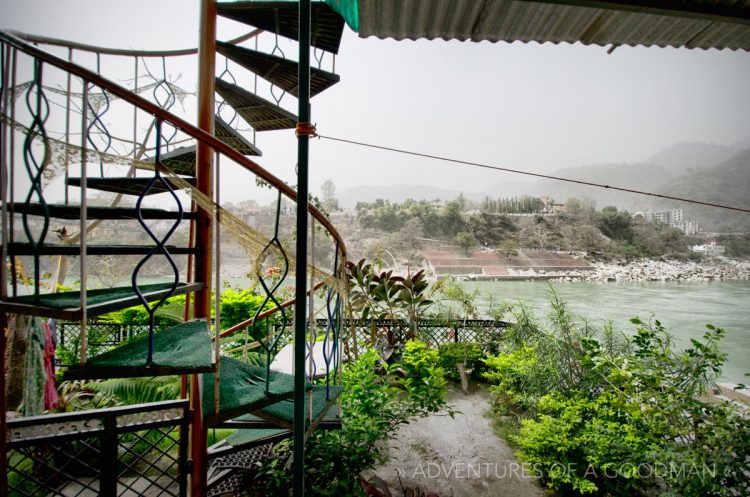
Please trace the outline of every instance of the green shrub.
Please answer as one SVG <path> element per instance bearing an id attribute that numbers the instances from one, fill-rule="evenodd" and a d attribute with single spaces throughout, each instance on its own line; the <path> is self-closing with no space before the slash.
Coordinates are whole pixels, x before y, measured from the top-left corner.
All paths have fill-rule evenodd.
<path id="1" fill-rule="evenodd" d="M 579 327 L 559 299 L 553 295 L 549 329 L 538 328 L 532 333 L 517 333 L 505 344 L 503 353 L 487 358 L 484 377 L 493 384 L 496 405 L 502 413 L 516 412 L 523 416 L 519 433 L 511 439 L 519 446 L 518 456 L 540 474 L 549 486 L 565 493 L 616 496 L 636 495 L 657 490 L 662 495 L 689 497 L 750 495 L 747 469 L 750 465 L 750 420 L 742 410 L 730 404 L 707 404 L 702 398 L 720 374 L 726 355 L 718 348 L 725 331 L 709 324 L 702 340 L 692 339 L 685 350 L 677 349 L 669 333 L 657 319 L 647 323 L 637 319 L 630 320 L 638 327 L 630 338 L 619 334 L 608 324 L 600 332 L 585 322 Z"/>
<path id="2" fill-rule="evenodd" d="M 251 290 L 236 290 L 231 288 L 222 291 L 220 303 L 221 319 L 221 325 L 223 329 L 229 328 L 254 316 L 260 306 L 263 304 L 264 296 L 255 293 Z M 264 320 L 256 324 L 256 329 L 257 339 L 261 336 L 265 336 L 266 321 Z M 269 301 L 265 306 L 264 310 L 270 309 L 274 307 L 273 303 Z"/>
<path id="3" fill-rule="evenodd" d="M 439 365 L 439 358 L 438 351 L 430 348 L 423 342 L 411 340 L 406 343 L 402 356 L 402 366 L 406 373 L 405 377 L 402 381 L 403 386 L 406 390 L 408 399 L 416 405 L 416 409 L 431 412 L 439 410 L 444 404 L 444 398 L 447 391 L 447 382 L 444 376 L 444 371 Z"/>
<path id="4" fill-rule="evenodd" d="M 167 299 L 157 310 L 155 314 L 155 324 L 156 328 L 161 328 L 176 325 L 184 320 L 185 295 L 179 295 Z M 99 320 L 103 322 L 117 323 L 122 325 L 143 326 L 149 324 L 149 314 L 142 305 L 137 305 L 123 310 L 110 313 L 100 316 Z"/>
<path id="5" fill-rule="evenodd" d="M 530 464 L 543 475 L 548 486 L 560 490 L 573 490 L 583 494 L 598 492 L 604 495 L 621 496 L 631 496 L 644 483 L 638 468 L 656 444 L 654 436 L 646 425 L 644 415 L 637 404 L 627 403 L 618 392 L 609 391 L 592 400 L 585 395 L 573 394 L 567 397 L 558 392 L 542 397 L 539 402 L 539 415 L 534 419 L 523 419 L 519 434 L 514 440 L 521 448 L 517 454 L 520 459 Z M 651 473 L 644 473 L 645 478 Z M 654 478 L 649 478 L 649 485 Z"/>
<path id="6" fill-rule="evenodd" d="M 399 426 L 415 416 L 422 416 L 447 408 L 444 401 L 445 385 L 441 369 L 436 364 L 436 353 L 416 342 L 405 353 L 407 364 L 403 364 L 404 377 L 398 366 L 383 365 L 375 350 L 365 351 L 358 360 L 347 364 L 343 373 L 343 391 L 340 398 L 342 411 L 342 427 L 338 430 L 315 430 L 306 445 L 305 461 L 306 481 L 306 494 L 312 497 L 331 496 L 344 496 L 351 497 L 364 495 L 358 480 L 359 473 L 386 459 L 387 446 L 381 442 L 392 437 Z M 259 471 L 264 484 L 257 495 L 288 497 L 291 486 L 291 475 L 284 463 L 292 453 L 291 439 L 279 444 L 275 449 L 277 456 L 263 465 Z M 432 365 L 426 363 L 433 358 Z"/>
<path id="7" fill-rule="evenodd" d="M 459 380 L 460 376 L 457 369 L 458 364 L 465 364 L 466 369 L 472 379 L 477 380 L 481 380 L 485 367 L 484 359 L 486 355 L 482 349 L 477 343 L 471 342 L 462 342 L 458 343 L 453 342 L 442 345 L 438 349 L 440 364 L 448 378 L 455 381 Z"/>
<path id="8" fill-rule="evenodd" d="M 495 407 L 499 413 L 506 413 L 520 407 L 520 410 L 533 412 L 536 408 L 538 399 L 549 391 L 550 365 L 540 359 L 536 347 L 526 346 L 510 352 L 489 357 L 485 360 L 486 370 L 483 374 L 484 379 L 493 385 L 490 389 L 495 396 Z"/>

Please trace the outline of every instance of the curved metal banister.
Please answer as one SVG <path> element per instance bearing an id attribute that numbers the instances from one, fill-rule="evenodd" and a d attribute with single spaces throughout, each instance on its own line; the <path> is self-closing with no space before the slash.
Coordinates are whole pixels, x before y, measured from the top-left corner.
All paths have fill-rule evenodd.
<path id="1" fill-rule="evenodd" d="M 145 57 L 165 57 L 195 55 L 199 52 L 197 48 L 157 51 L 125 49 L 118 49 L 91 45 L 65 40 L 37 35 L 10 30 L 6 30 L 5 32 L 29 42 L 62 47 L 82 51 L 96 53 L 104 55 L 130 56 Z M 226 43 L 234 45 L 244 42 L 257 36 L 264 31 L 256 29 L 245 34 L 227 41 Z"/>
<path id="2" fill-rule="evenodd" d="M 159 119 L 172 125 L 187 135 L 208 145 L 215 151 L 229 158 L 245 169 L 266 181 L 292 201 L 297 202 L 297 193 L 293 188 L 253 161 L 249 159 L 233 148 L 215 137 L 180 118 L 162 109 L 155 104 L 135 94 L 129 90 L 91 71 L 43 50 L 28 43 L 17 36 L 6 31 L 0 31 L 0 41 L 5 43 L 35 58 L 94 84 Z M 315 205 L 307 202 L 309 212 L 329 233 L 339 245 L 342 257 L 346 258 L 346 248 L 342 238 L 330 221 Z"/>
<path id="3" fill-rule="evenodd" d="M 278 305 L 279 306 L 262 312 L 256 316 L 236 324 L 233 326 L 223 331 L 219 334 L 219 338 L 224 338 L 235 334 L 252 325 L 254 322 L 262 320 L 273 315 L 281 310 L 296 304 L 296 298 L 292 298 Z M 306 295 L 309 295 L 310 292 L 319 290 L 325 283 L 325 281 L 319 281 L 312 289 L 308 289 Z"/>

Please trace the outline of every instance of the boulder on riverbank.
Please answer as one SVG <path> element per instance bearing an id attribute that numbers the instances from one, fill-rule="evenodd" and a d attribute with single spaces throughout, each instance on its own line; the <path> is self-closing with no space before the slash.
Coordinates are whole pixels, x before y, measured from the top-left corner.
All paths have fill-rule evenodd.
<path id="1" fill-rule="evenodd" d="M 618 261 L 606 263 L 597 262 L 592 264 L 594 271 L 570 271 L 559 275 L 556 281 L 601 281 L 624 282 L 659 281 L 665 282 L 680 281 L 710 281 L 743 280 L 750 279 L 750 262 L 739 261 L 721 258 L 710 262 L 697 263 L 691 261 L 669 260 L 653 260 L 647 259 L 636 261 Z"/>

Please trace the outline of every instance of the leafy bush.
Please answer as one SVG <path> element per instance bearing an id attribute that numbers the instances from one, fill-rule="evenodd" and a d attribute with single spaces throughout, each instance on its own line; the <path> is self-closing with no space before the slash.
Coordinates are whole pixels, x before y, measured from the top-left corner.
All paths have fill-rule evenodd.
<path id="1" fill-rule="evenodd" d="M 495 407 L 498 412 L 504 414 L 517 408 L 523 411 L 534 411 L 540 396 L 547 392 L 550 373 L 548 365 L 540 359 L 536 349 L 530 346 L 526 346 L 510 352 L 490 357 L 484 360 L 487 370 L 483 375 L 486 380 L 492 384 L 491 390 L 495 395 Z"/>
<path id="2" fill-rule="evenodd" d="M 455 381 L 459 380 L 460 378 L 457 368 L 457 364 L 465 364 L 466 369 L 470 377 L 476 380 L 481 379 L 485 368 L 484 360 L 486 355 L 482 349 L 477 343 L 471 342 L 451 342 L 440 346 L 438 350 L 440 365 L 443 369 L 447 377 Z"/>
<path id="3" fill-rule="evenodd" d="M 379 442 L 391 438 L 399 426 L 415 416 L 422 416 L 445 409 L 445 381 L 442 376 L 442 369 L 435 365 L 437 357 L 433 357 L 430 350 L 418 345 L 408 348 L 404 355 L 408 364 L 404 364 L 405 377 L 398 367 L 384 364 L 374 350 L 368 350 L 355 361 L 348 364 L 343 373 L 343 392 L 340 398 L 342 410 L 342 428 L 338 430 L 315 430 L 306 445 L 305 462 L 307 496 L 364 496 L 358 477 L 359 473 L 387 459 L 387 447 Z M 291 475 L 284 465 L 292 451 L 291 439 L 279 444 L 275 449 L 276 456 L 259 470 L 264 485 L 261 489 L 262 495 L 286 497 L 291 487 Z M 435 359 L 431 365 L 426 362 L 431 358 Z"/>
<path id="4" fill-rule="evenodd" d="M 412 340 L 406 343 L 402 358 L 402 366 L 406 373 L 401 383 L 406 390 L 408 401 L 414 403 L 413 411 L 418 412 L 434 412 L 440 410 L 444 405 L 444 400 L 447 389 L 447 383 L 444 377 L 444 371 L 439 365 L 439 358 L 438 351 L 430 348 L 423 342 Z"/>
<path id="5" fill-rule="evenodd" d="M 492 383 L 497 404 L 506 412 L 517 412 L 524 415 L 518 435 L 512 439 L 519 447 L 518 457 L 532 466 L 551 488 L 574 493 L 620 496 L 639 494 L 656 489 L 665 495 L 696 496 L 738 496 L 750 494 L 750 485 L 746 471 L 750 464 L 750 422 L 746 414 L 730 404 L 708 404 L 701 399 L 719 375 L 726 356 L 718 347 L 725 332 L 708 324 L 702 340 L 691 340 L 688 349 L 677 350 L 668 332 L 658 320 L 646 323 L 636 318 L 631 321 L 637 326 L 634 337 L 619 336 L 609 325 L 599 332 L 586 323 L 580 328 L 554 295 L 549 329 L 537 328 L 535 333 L 517 333 L 501 354 L 488 358 L 485 378 Z"/>
<path id="6" fill-rule="evenodd" d="M 416 322 L 433 302 L 428 297 L 428 283 L 423 270 L 405 277 L 394 275 L 392 270 L 376 273 L 373 265 L 362 259 L 355 264 L 350 261 L 346 263 L 350 306 L 354 316 L 363 320 L 370 318 L 380 319 L 403 320 L 408 326 L 407 333 L 395 333 L 390 328 L 382 337 L 378 337 L 378 331 L 372 323 L 370 345 L 376 345 L 380 338 L 384 338 L 390 349 L 401 348 L 405 340 L 416 338 L 417 334 Z"/>
<path id="7" fill-rule="evenodd" d="M 164 304 L 159 307 L 155 314 L 155 324 L 156 328 L 172 326 L 183 321 L 184 317 L 185 295 L 179 295 L 167 299 Z M 124 325 L 149 325 L 149 317 L 148 313 L 142 305 L 136 306 L 106 314 L 98 318 L 103 322 L 117 323 Z"/>
<path id="8" fill-rule="evenodd" d="M 258 309 L 263 303 L 264 297 L 248 289 L 242 290 L 237 290 L 229 288 L 221 292 L 220 308 L 221 314 L 221 325 L 224 329 L 229 328 L 254 316 Z M 259 334 L 265 335 L 266 320 L 262 320 L 256 327 Z M 265 304 L 264 310 L 270 309 L 275 306 L 271 301 Z"/>

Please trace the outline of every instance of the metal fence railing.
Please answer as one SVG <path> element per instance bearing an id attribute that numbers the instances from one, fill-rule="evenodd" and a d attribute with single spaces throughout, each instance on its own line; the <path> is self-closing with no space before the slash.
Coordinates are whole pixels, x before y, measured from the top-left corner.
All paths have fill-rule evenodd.
<path id="1" fill-rule="evenodd" d="M 509 323 L 497 320 L 459 319 L 421 319 L 416 321 L 417 337 L 427 342 L 432 346 L 439 346 L 449 342 L 472 342 L 483 343 L 500 337 Z M 122 342 L 148 332 L 148 325 L 128 325 L 92 320 L 87 324 L 88 345 L 90 350 L 94 352 L 113 347 Z M 381 334 L 394 333 L 398 337 L 407 333 L 410 328 L 408 321 L 396 319 L 355 320 L 343 319 L 342 324 L 344 332 L 355 330 L 357 340 L 361 342 L 370 342 L 373 337 L 373 332 Z M 73 348 L 72 342 L 78 338 L 80 331 L 80 323 L 61 320 L 58 324 L 59 346 L 65 348 Z M 318 319 L 316 324 L 320 330 L 327 326 L 327 319 Z M 274 332 L 279 332 L 281 323 L 274 323 Z M 287 330 L 294 324 L 289 319 L 285 324 Z"/>
<path id="2" fill-rule="evenodd" d="M 432 346 L 437 347 L 452 342 L 475 342 L 481 344 L 501 338 L 509 323 L 497 320 L 455 319 L 420 319 L 415 322 L 415 336 Z M 384 336 L 391 332 L 399 341 L 412 329 L 406 320 L 377 319 L 379 320 L 345 320 L 343 324 L 345 329 L 354 329 L 358 342 L 374 343 L 378 336 Z"/>
<path id="3" fill-rule="evenodd" d="M 504 321 L 494 320 L 466 319 L 420 319 L 415 322 L 416 328 L 416 337 L 426 342 L 431 346 L 437 347 L 450 342 L 476 342 L 482 344 L 502 337 L 504 331 L 510 324 Z M 411 329 L 408 320 L 398 319 L 374 319 L 370 320 L 352 319 L 342 319 L 343 335 L 356 336 L 358 343 L 377 343 L 378 338 L 392 334 L 397 341 L 402 341 Z M 318 328 L 326 327 L 327 319 L 318 319 L 316 324 Z M 287 322 L 286 327 L 291 326 L 291 322 Z"/>
<path id="4" fill-rule="evenodd" d="M 179 400 L 78 412 L 28 417 L 8 421 L 8 487 L 10 495 L 27 496 L 99 495 L 110 497 L 129 495 L 155 495 L 180 497 L 187 495 L 187 464 L 188 430 L 190 417 L 188 400 Z"/>

